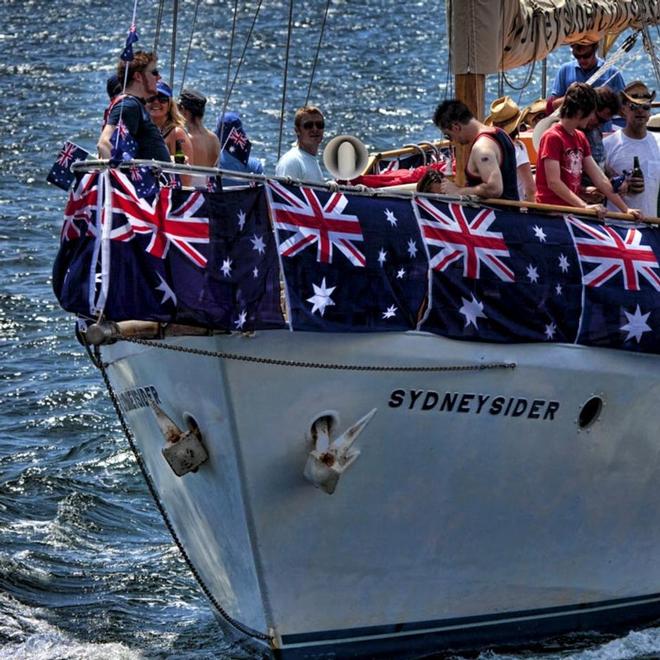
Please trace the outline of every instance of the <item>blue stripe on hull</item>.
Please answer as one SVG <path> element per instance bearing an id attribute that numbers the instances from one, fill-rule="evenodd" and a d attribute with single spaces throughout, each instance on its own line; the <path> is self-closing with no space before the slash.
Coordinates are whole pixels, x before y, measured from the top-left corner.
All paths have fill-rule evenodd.
<path id="1" fill-rule="evenodd" d="M 638 625 L 660 619 L 660 593 L 646 596 L 612 600 L 602 602 L 461 618 L 326 631 L 281 636 L 283 648 L 275 656 L 286 660 L 354 657 L 359 658 L 413 658 L 436 651 L 452 649 L 473 649 L 489 646 L 521 644 L 570 632 L 603 631 L 619 631 Z"/>

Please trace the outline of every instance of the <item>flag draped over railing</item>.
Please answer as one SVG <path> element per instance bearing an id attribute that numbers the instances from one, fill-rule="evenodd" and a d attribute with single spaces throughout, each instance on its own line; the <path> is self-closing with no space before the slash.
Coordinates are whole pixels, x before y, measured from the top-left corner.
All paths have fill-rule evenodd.
<path id="1" fill-rule="evenodd" d="M 284 327 L 302 331 L 353 332 L 423 330 L 456 339 L 495 342 L 563 342 L 660 354 L 660 237 L 654 228 L 626 223 L 604 225 L 571 216 L 559 217 L 443 202 L 423 195 L 409 199 L 372 197 L 294 186 L 268 180 L 267 185 L 228 192 L 184 191 L 164 187 L 150 202 L 137 194 L 130 174 L 110 170 L 112 218 L 102 212 L 97 174 L 79 176 L 66 208 L 60 249 L 54 269 L 54 289 L 64 309 L 92 319 L 99 310 L 94 305 L 105 276 L 111 278 L 104 297 L 104 315 L 113 320 L 139 319 L 193 324 L 225 330 L 253 330 Z M 98 249 L 103 235 L 109 243 L 109 250 Z"/>

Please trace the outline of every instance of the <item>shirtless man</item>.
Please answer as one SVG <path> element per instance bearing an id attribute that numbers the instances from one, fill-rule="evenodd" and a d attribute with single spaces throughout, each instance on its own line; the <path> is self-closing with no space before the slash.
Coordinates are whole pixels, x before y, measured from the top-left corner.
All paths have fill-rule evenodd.
<path id="1" fill-rule="evenodd" d="M 217 135 L 203 126 L 203 118 L 207 99 L 197 91 L 187 88 L 182 91 L 178 103 L 180 109 L 186 121 L 186 128 L 191 140 L 193 148 L 193 156 L 189 164 L 206 167 L 216 167 L 220 151 L 220 145 Z"/>
<path id="2" fill-rule="evenodd" d="M 475 195 L 480 197 L 518 200 L 516 161 L 515 148 L 510 138 L 501 128 L 488 126 L 477 120 L 465 104 L 457 99 L 443 101 L 436 109 L 433 119 L 435 125 L 444 133 L 446 138 L 457 144 L 464 145 L 472 145 L 465 171 L 467 187 L 460 187 L 445 178 L 440 185 L 442 193 L 454 195 Z"/>

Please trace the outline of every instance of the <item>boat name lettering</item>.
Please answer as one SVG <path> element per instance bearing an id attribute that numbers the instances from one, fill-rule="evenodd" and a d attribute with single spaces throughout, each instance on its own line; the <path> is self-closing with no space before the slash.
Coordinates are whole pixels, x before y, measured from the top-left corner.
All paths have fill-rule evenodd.
<path id="1" fill-rule="evenodd" d="M 154 386 L 146 386 L 123 391 L 117 395 L 118 402 L 121 408 L 124 413 L 140 408 L 148 407 L 151 401 L 157 403 L 161 403 L 158 392 Z"/>
<path id="2" fill-rule="evenodd" d="M 473 393 L 446 392 L 442 394 L 432 390 L 412 390 L 396 389 L 391 392 L 388 403 L 389 408 L 400 408 L 425 412 L 429 411 L 480 414 L 499 415 L 513 417 L 522 417 L 535 420 L 548 420 L 553 421 L 560 408 L 560 401 L 508 396 Z"/>

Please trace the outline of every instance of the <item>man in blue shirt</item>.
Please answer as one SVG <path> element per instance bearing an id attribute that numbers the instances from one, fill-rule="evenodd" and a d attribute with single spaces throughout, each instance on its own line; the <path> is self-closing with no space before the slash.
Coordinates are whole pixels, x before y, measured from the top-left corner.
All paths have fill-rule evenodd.
<path id="1" fill-rule="evenodd" d="M 577 43 L 571 46 L 571 50 L 576 62 L 569 62 L 562 65 L 556 75 L 547 104 L 547 113 L 550 114 L 561 105 L 567 89 L 573 82 L 585 82 L 604 64 L 604 60 L 597 56 L 598 43 L 585 44 Z M 606 86 L 618 93 L 624 89 L 625 83 L 621 74 L 615 67 L 608 67 L 602 75 L 592 84 L 593 88 Z"/>

